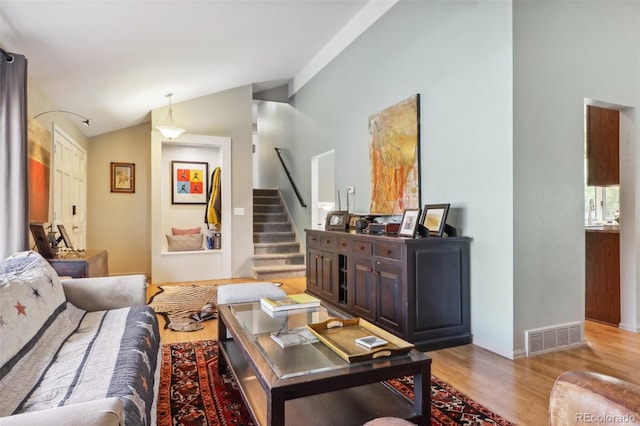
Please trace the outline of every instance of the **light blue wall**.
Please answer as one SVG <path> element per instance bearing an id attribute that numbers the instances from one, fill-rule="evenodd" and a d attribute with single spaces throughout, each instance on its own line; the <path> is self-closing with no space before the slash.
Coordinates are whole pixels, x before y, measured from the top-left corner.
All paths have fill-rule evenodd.
<path id="1" fill-rule="evenodd" d="M 473 239 L 471 264 L 472 302 L 472 329 L 476 343 L 507 356 L 511 355 L 513 346 L 512 169 L 512 10 L 510 2 L 411 2 L 399 3 L 294 95 L 289 104 L 272 104 L 259 107 L 260 143 L 273 144 L 284 148 L 296 182 L 308 203 L 311 192 L 310 162 L 312 156 L 334 149 L 336 158 L 336 185 L 343 195 L 350 184 L 356 187 L 355 201 L 351 199 L 351 211 L 369 211 L 370 194 L 368 116 L 416 93 L 421 94 L 421 137 L 422 203 L 451 203 L 453 211 L 451 223 Z M 310 227 L 311 210 L 299 207 L 282 173 L 278 184 L 283 190 L 298 230 Z"/>
<path id="2" fill-rule="evenodd" d="M 262 118 L 274 121 L 279 143 L 286 147 L 296 166 L 295 177 L 307 198 L 310 193 L 309 157 L 336 148 L 336 184 L 340 189 L 352 184 L 358 188 L 354 210 L 367 210 L 370 195 L 367 116 L 415 93 L 421 93 L 422 196 L 425 203 L 451 202 L 453 210 L 452 224 L 472 239 L 472 328 L 474 343 L 511 358 L 524 354 L 526 330 L 584 320 L 583 137 L 583 104 L 586 98 L 622 106 L 623 128 L 621 144 L 621 254 L 622 328 L 640 332 L 640 147 L 640 115 L 640 2 L 630 1 L 400 2 L 295 95 L 290 104 L 277 106 Z M 298 229 L 309 227 L 310 212 L 298 207 L 292 210 Z"/>
<path id="3" fill-rule="evenodd" d="M 516 1 L 514 5 L 514 243 L 515 347 L 522 349 L 525 329 L 584 320 L 585 245 L 584 230 L 584 128 L 583 105 L 586 98 L 628 107 L 622 111 L 629 122 L 621 144 L 621 189 L 625 201 L 620 213 L 625 218 L 621 227 L 622 263 L 622 321 L 628 329 L 638 330 L 639 281 L 640 214 L 638 210 L 640 183 L 638 173 L 640 162 L 640 142 L 636 128 L 640 120 L 640 1 Z"/>

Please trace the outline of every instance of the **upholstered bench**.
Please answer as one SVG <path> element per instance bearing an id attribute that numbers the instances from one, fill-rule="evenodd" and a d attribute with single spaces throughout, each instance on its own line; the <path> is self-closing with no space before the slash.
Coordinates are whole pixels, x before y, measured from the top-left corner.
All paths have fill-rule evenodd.
<path id="1" fill-rule="evenodd" d="M 230 284 L 219 287 L 217 293 L 217 305 L 227 304 L 244 303 L 259 301 L 263 297 L 274 299 L 281 299 L 285 297 L 286 293 L 276 285 L 270 282 L 258 282 L 254 283 Z"/>

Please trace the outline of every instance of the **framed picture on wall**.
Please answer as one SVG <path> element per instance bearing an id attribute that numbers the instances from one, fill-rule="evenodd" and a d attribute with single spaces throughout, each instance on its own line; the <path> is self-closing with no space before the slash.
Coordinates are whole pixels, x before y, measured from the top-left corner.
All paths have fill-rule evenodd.
<path id="1" fill-rule="evenodd" d="M 135 163 L 123 163 L 111 162 L 111 193 L 135 193 Z"/>
<path id="2" fill-rule="evenodd" d="M 172 204 L 206 204 L 207 200 L 208 176 L 208 163 L 204 162 L 180 161 L 171 161 L 172 199 Z"/>

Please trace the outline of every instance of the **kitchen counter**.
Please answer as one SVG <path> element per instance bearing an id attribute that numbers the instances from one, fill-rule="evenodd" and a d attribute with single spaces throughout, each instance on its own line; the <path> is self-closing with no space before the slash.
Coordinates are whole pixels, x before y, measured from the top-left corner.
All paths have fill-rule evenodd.
<path id="1" fill-rule="evenodd" d="M 601 225 L 599 226 L 585 226 L 585 232 L 610 233 L 619 233 L 620 231 L 619 229 L 619 225 Z"/>

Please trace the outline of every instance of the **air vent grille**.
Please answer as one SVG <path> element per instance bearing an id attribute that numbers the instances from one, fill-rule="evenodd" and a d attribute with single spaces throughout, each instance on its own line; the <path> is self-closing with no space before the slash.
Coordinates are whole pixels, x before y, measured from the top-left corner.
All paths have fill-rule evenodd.
<path id="1" fill-rule="evenodd" d="M 582 323 L 577 322 L 573 323 L 560 325 L 525 331 L 526 355 L 530 356 L 562 349 L 582 343 Z"/>

